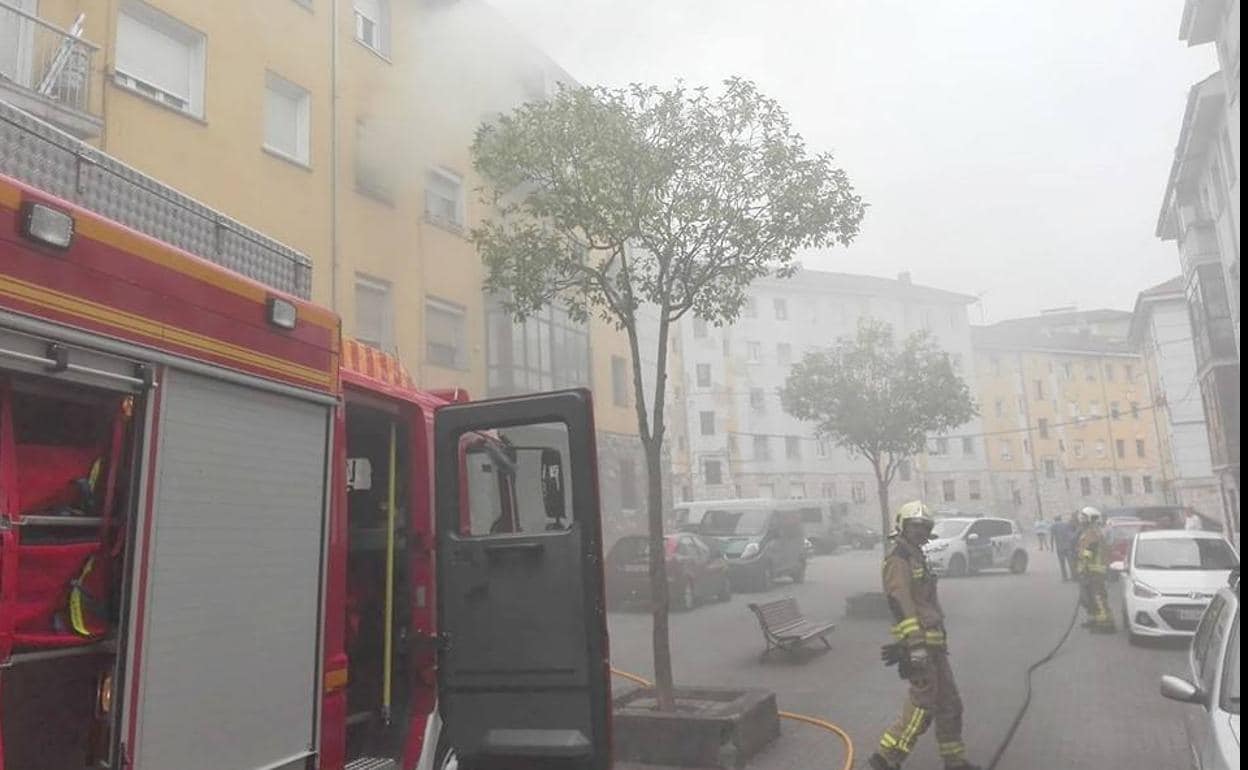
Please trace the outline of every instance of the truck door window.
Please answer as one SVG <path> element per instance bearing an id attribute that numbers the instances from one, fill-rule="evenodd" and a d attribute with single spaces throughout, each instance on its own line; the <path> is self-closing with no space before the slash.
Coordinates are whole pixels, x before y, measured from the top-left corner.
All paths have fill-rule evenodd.
<path id="1" fill-rule="evenodd" d="M 467 513 L 466 534 L 477 535 L 508 533 L 531 533 L 562 530 L 568 526 L 571 507 L 571 490 L 567 484 L 568 440 L 566 427 L 555 422 L 496 430 L 489 434 L 477 433 L 466 434 L 461 440 L 465 461 Z"/>

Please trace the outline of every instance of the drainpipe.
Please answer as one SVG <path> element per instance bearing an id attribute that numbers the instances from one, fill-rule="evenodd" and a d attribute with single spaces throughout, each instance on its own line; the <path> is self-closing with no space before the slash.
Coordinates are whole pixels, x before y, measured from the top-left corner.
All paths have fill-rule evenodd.
<path id="1" fill-rule="evenodd" d="M 330 222 L 331 248 L 331 275 L 330 308 L 336 312 L 339 308 L 339 270 L 338 192 L 339 138 L 338 133 L 338 68 L 339 26 L 339 0 L 331 0 L 330 7 L 331 24 L 330 59 Z"/>

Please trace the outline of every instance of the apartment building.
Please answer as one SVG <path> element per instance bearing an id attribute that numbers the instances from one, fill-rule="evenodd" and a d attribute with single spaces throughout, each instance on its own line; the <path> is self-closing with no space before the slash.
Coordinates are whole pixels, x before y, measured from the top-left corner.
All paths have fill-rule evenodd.
<path id="1" fill-rule="evenodd" d="M 397 355 L 423 388 L 461 387 L 476 395 L 497 395 L 568 386 L 604 386 L 623 341 L 613 328 L 572 324 L 557 308 L 519 325 L 482 291 L 483 267 L 466 234 L 484 212 L 477 200 L 469 147 L 479 123 L 525 101 L 544 98 L 572 77 L 518 34 L 482 0 L 221 0 L 0 0 L 0 99 L 43 119 L 144 173 L 312 258 L 312 298 L 340 312 L 346 333 Z M 601 398 L 596 403 L 606 500 L 632 502 L 644 482 L 632 407 Z"/>
<path id="2" fill-rule="evenodd" d="M 1023 522 L 1067 514 L 1088 504 L 1106 507 L 1163 502 L 1162 466 L 1153 411 L 1155 406 L 1143 358 L 1126 340 L 1131 313 L 1103 310 L 1083 313 L 1069 311 L 1002 322 L 973 329 L 974 371 L 985 435 L 983 441 L 999 512 Z"/>
<path id="3" fill-rule="evenodd" d="M 974 297 L 915 284 L 906 273 L 895 279 L 806 270 L 787 280 L 761 280 L 751 288 L 744 314 L 731 326 L 716 328 L 693 318 L 681 324 L 677 333 L 672 381 L 675 420 L 672 468 L 676 496 L 684 500 L 732 497 L 831 498 L 849 503 L 851 515 L 867 523 L 878 522 L 879 503 L 875 478 L 868 462 L 817 438 L 813 426 L 791 417 L 781 407 L 779 393 L 793 364 L 809 351 L 830 345 L 839 337 L 855 335 L 860 319 L 872 318 L 890 323 L 899 337 L 926 329 L 950 355 L 955 368 L 969 375 L 972 350 L 967 310 Z M 978 417 L 948 436 L 932 436 L 927 452 L 910 460 L 889 490 L 892 500 L 922 497 L 942 509 L 975 512 L 991 511 L 990 484 L 981 443 Z"/>
<path id="4" fill-rule="evenodd" d="M 1130 342 L 1143 358 L 1145 372 L 1156 406 L 1151 413 L 1156 426 L 1160 453 L 1160 489 L 1166 503 L 1190 506 L 1219 521 L 1224 521 L 1224 510 L 1218 481 L 1213 472 L 1208 434 L 1201 399 L 1191 324 L 1182 275 L 1139 293 L 1132 315 Z"/>
<path id="5" fill-rule="evenodd" d="M 1178 38 L 1191 46 L 1215 44 L 1219 71 L 1191 87 L 1183 114 L 1175 155 L 1164 193 L 1156 231 L 1157 237 L 1177 244 L 1191 320 L 1199 385 L 1208 431 L 1213 470 L 1219 482 L 1228 533 L 1236 540 L 1239 532 L 1240 480 L 1240 14 L 1239 0 L 1185 0 Z"/>

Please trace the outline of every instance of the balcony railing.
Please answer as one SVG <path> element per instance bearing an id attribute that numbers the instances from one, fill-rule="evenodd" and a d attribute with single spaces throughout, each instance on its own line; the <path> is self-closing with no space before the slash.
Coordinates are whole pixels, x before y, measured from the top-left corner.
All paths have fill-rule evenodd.
<path id="1" fill-rule="evenodd" d="M 100 48 L 81 38 L 85 17 L 81 13 L 68 31 L 11 4 L 8 0 L 0 0 L 0 97 L 81 137 L 97 134 L 99 120 L 91 115 L 91 96 L 95 57 Z"/>

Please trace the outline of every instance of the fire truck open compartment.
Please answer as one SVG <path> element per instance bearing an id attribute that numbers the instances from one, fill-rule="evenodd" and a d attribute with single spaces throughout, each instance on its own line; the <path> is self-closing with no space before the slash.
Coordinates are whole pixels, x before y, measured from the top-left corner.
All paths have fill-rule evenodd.
<path id="1" fill-rule="evenodd" d="M 348 658 L 347 717 L 347 759 L 368 756 L 399 757 L 408 720 L 410 684 L 413 673 L 406 640 L 411 623 L 408 543 L 411 490 L 409 431 L 399 412 L 349 400 L 346 410 L 346 445 L 349 468 L 347 502 L 348 535 L 346 647 Z"/>
<path id="2" fill-rule="evenodd" d="M 130 523 L 134 520 L 134 471 L 141 446 L 142 396 L 0 369 L 0 662 L 0 734 L 3 738 L 3 767 L 67 770 L 109 766 L 115 724 L 114 699 L 129 554 Z"/>

